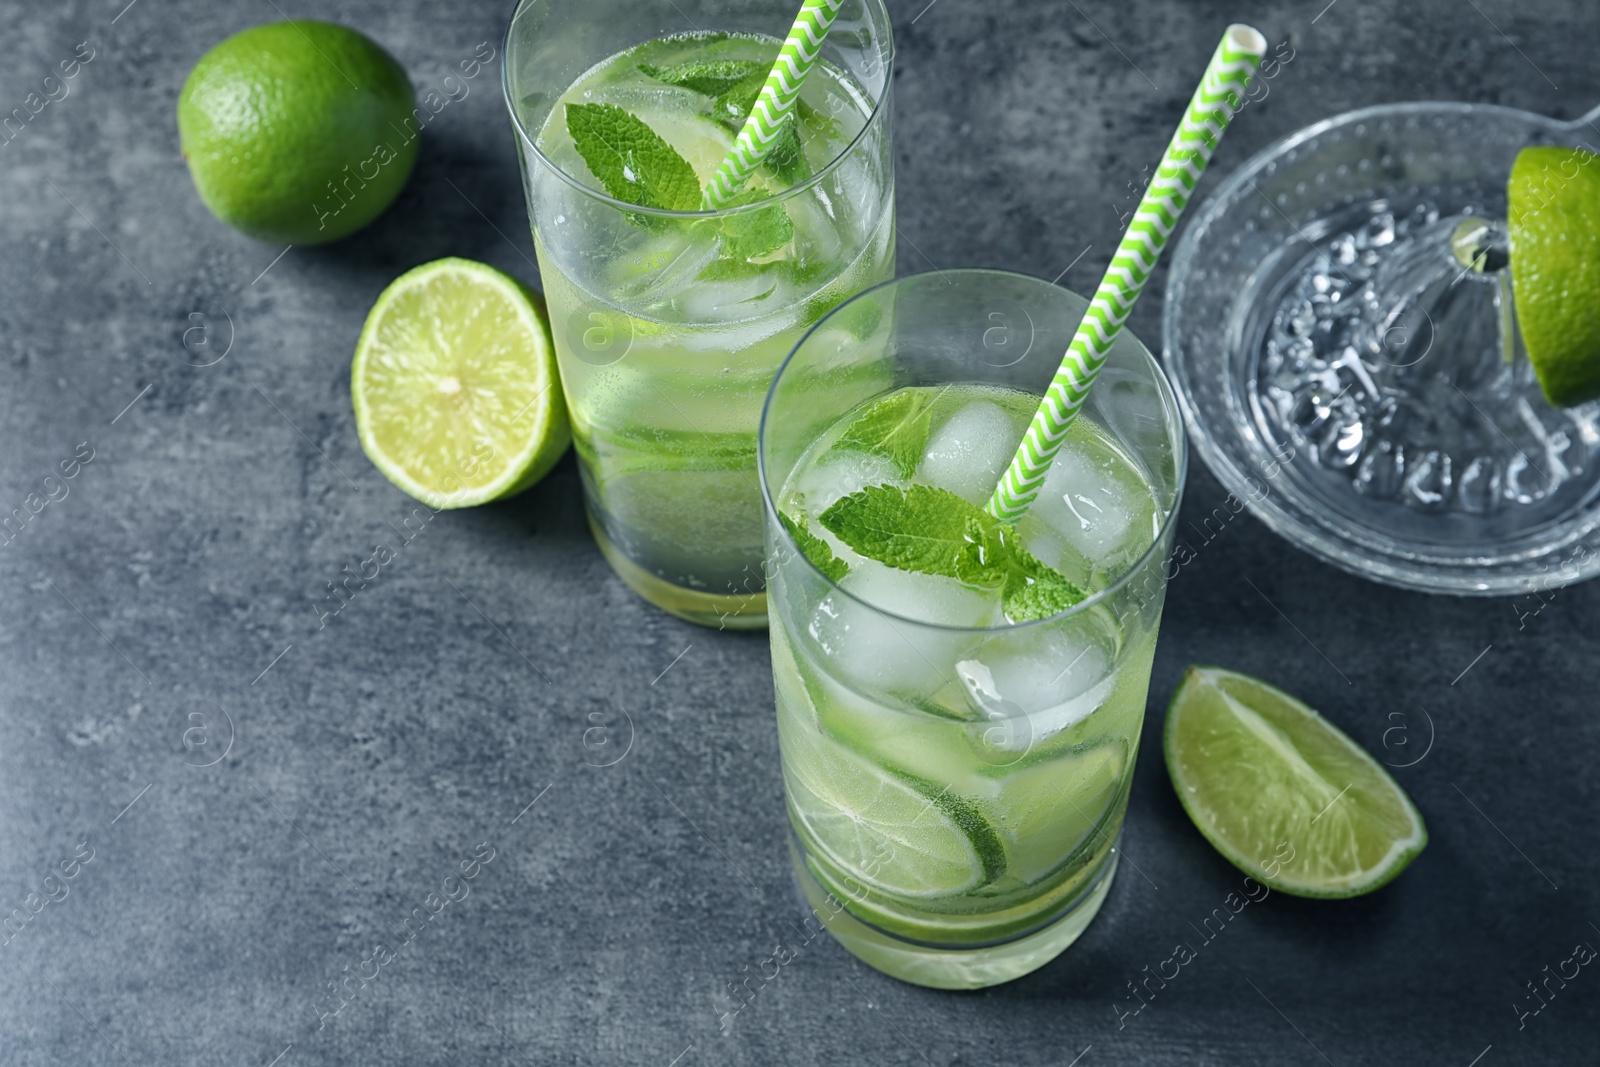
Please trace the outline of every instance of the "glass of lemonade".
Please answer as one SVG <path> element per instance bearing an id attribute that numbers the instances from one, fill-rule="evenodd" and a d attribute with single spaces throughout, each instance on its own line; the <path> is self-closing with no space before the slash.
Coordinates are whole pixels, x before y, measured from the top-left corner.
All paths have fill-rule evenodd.
<path id="1" fill-rule="evenodd" d="M 1124 330 L 1037 498 L 1014 532 L 1026 552 L 1077 587 L 1084 598 L 1053 615 L 1013 625 L 999 588 L 889 566 L 856 553 L 828 527 L 833 504 L 873 486 L 934 486 L 982 507 L 1010 460 L 1088 304 L 1083 298 L 1045 282 L 1005 272 L 964 270 L 908 276 L 862 293 L 820 321 L 795 349 L 773 382 L 762 421 L 760 446 L 769 557 L 769 609 L 778 723 L 795 870 L 811 909 L 845 947 L 869 964 L 902 980 L 942 988 L 984 987 L 1023 975 L 1055 957 L 1083 932 L 1109 891 L 1138 746 L 1186 463 L 1184 430 L 1170 385 L 1148 350 Z"/>
<path id="2" fill-rule="evenodd" d="M 574 107 L 614 118 L 618 109 L 640 120 L 689 165 L 702 188 L 723 159 L 800 6 L 794 0 L 522 0 L 511 21 L 505 49 L 505 93 L 518 136 L 528 210 L 594 536 L 613 569 L 640 595 L 672 613 L 706 625 L 743 629 L 766 626 L 763 527 L 755 448 L 761 403 L 780 363 L 805 331 L 842 300 L 893 275 L 894 237 L 889 91 L 892 42 L 883 0 L 845 0 L 790 120 L 793 130 L 746 185 L 746 202 L 722 211 L 674 210 L 616 198 L 591 163 L 594 152 L 612 153 L 613 178 L 651 186 L 650 159 L 615 141 L 584 151 L 572 127 Z"/>

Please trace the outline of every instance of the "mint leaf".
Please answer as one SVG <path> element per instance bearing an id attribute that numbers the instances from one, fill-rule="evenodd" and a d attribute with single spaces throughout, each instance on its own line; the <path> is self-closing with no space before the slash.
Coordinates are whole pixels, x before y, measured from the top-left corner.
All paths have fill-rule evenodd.
<path id="1" fill-rule="evenodd" d="M 733 130 L 741 128 L 765 84 L 766 72 L 758 72 L 729 84 L 715 94 L 712 110 L 719 122 Z"/>
<path id="2" fill-rule="evenodd" d="M 711 60 L 685 62 L 666 67 L 660 67 L 641 64 L 638 69 L 648 77 L 710 96 L 715 97 L 754 77 L 758 77 L 764 82 L 771 65 L 747 60 Z"/>
<path id="3" fill-rule="evenodd" d="M 981 584 L 999 584 L 1004 574 L 992 571 L 984 558 L 985 532 L 972 513 L 984 514 L 951 491 L 916 484 L 904 489 L 889 485 L 870 486 L 835 502 L 818 517 L 821 524 L 857 553 L 899 569 L 941 575 Z M 970 538 L 976 520 L 979 542 Z"/>
<path id="4" fill-rule="evenodd" d="M 822 525 L 857 553 L 899 569 L 954 578 L 971 585 L 1000 587 L 1004 612 L 1014 624 L 1051 616 L 1082 600 L 1085 594 L 1060 574 L 1037 559 L 1019 543 L 1015 528 L 1001 523 L 991 515 L 948 490 L 916 484 L 903 490 L 889 485 L 871 486 L 835 502 L 818 518 Z"/>
<path id="5" fill-rule="evenodd" d="M 837 137 L 842 135 L 843 130 L 836 116 L 827 114 L 802 100 L 796 100 L 795 111 L 798 120 L 808 129 L 825 135 Z"/>
<path id="6" fill-rule="evenodd" d="M 780 204 L 774 203 L 768 207 L 739 212 L 716 219 L 713 223 L 722 237 L 722 256 L 739 260 L 748 260 L 768 253 L 789 242 L 794 232 L 793 222 Z M 732 207 L 755 203 L 772 198 L 766 191 L 745 189 L 738 194 L 725 206 Z"/>
<path id="7" fill-rule="evenodd" d="M 837 583 L 848 573 L 849 568 L 846 562 L 835 557 L 829 545 L 806 528 L 804 514 L 798 522 L 781 512 L 778 517 L 803 555 L 809 560 L 832 582 Z"/>
<path id="8" fill-rule="evenodd" d="M 582 159 L 609 195 L 616 199 L 646 207 L 680 211 L 698 210 L 701 202 L 701 187 L 692 166 L 644 122 L 618 106 L 603 104 L 570 104 L 566 106 L 566 126 Z"/>
<path id="9" fill-rule="evenodd" d="M 715 96 L 712 109 L 718 121 L 735 132 L 742 127 L 755 103 L 766 81 L 766 72 L 759 72 L 729 85 Z"/>
<path id="10" fill-rule="evenodd" d="M 932 406 L 942 393 L 930 395 L 926 390 L 900 390 L 873 403 L 855 417 L 833 447 L 863 451 L 889 459 L 903 477 L 911 477 L 922 458 L 930 432 Z"/>
<path id="11" fill-rule="evenodd" d="M 697 279 L 711 282 L 722 281 L 746 281 L 757 278 L 767 278 L 766 288 L 752 296 L 744 297 L 739 303 L 750 303 L 768 298 L 776 291 L 778 283 L 765 268 L 764 264 L 755 264 L 746 261 L 723 257 L 714 260 L 697 274 Z"/>
<path id="12" fill-rule="evenodd" d="M 695 211 L 701 207 L 701 185 L 691 165 L 643 121 L 618 106 L 602 104 L 568 104 L 566 110 L 567 126 L 582 159 L 611 197 L 641 206 L 678 211 Z M 769 207 L 737 213 L 694 225 L 713 225 L 721 236 L 723 257 L 748 261 L 785 245 L 793 236 L 793 223 L 780 203 Z M 754 204 L 771 196 L 762 190 L 745 190 L 729 203 L 728 207 Z M 630 214 L 631 223 L 653 229 L 660 220 Z"/>
<path id="13" fill-rule="evenodd" d="M 1004 614 L 1015 624 L 1056 615 L 1084 599 L 1086 594 L 1058 572 L 1043 563 L 1019 545 L 1012 545 L 1016 566 L 1009 574 L 1002 594 Z"/>

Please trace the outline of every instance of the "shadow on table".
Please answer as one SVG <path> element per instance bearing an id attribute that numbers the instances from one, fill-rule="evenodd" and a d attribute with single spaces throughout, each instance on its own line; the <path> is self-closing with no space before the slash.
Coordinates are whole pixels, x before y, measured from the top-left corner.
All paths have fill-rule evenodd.
<path id="1" fill-rule="evenodd" d="M 538 277 L 514 145 L 509 129 L 492 149 L 447 126 L 425 130 L 415 168 L 404 190 L 388 210 L 368 227 L 349 238 L 314 251 L 354 275 L 370 275 L 380 287 L 413 266 L 449 255 L 484 261 L 536 286 Z"/>
<path id="2" fill-rule="evenodd" d="M 1229 863 L 1201 837 L 1174 795 L 1163 769 L 1157 766 L 1135 794 L 1131 817 L 1147 827 L 1138 840 L 1150 854 L 1166 853 L 1158 887 L 1129 863 L 1123 863 L 1103 910 L 1082 937 L 1060 957 L 1030 975 L 983 993 L 1000 1001 L 1078 1003 L 1091 1010 L 1102 1010 L 1113 1031 L 1120 1016 L 1141 1006 L 1130 983 L 1150 992 L 1149 1004 L 1206 1003 L 1218 996 L 1217 985 L 1249 991 L 1242 978 L 1271 983 L 1286 972 L 1301 975 L 1360 974 L 1370 979 L 1374 960 L 1390 959 L 1421 934 L 1406 925 L 1434 878 L 1420 883 L 1416 871 L 1405 872 L 1392 884 L 1365 896 L 1343 900 L 1309 900 L 1266 889 Z M 1179 945 L 1188 949 L 1188 962 L 1180 962 Z"/>

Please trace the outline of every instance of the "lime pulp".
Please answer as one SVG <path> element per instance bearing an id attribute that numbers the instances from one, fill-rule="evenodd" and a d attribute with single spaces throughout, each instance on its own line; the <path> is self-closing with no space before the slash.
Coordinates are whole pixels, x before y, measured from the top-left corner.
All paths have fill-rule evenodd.
<path id="1" fill-rule="evenodd" d="M 512 278 L 484 264 L 453 258 L 427 263 L 401 276 L 381 294 L 363 327 L 352 366 L 352 396 L 360 442 L 375 466 L 400 489 L 435 508 L 461 508 L 511 496 L 537 482 L 567 450 L 571 435 L 548 329 L 538 298 Z"/>

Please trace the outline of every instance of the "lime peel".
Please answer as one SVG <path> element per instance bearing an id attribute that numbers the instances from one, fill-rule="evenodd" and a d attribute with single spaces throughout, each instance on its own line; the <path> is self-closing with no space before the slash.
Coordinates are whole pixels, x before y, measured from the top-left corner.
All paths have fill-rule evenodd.
<path id="1" fill-rule="evenodd" d="M 999 878 L 1005 869 L 1004 847 L 998 835 L 971 801 L 925 779 L 861 757 L 813 734 L 811 727 L 780 718 L 780 743 L 785 749 L 784 769 L 790 812 L 807 830 L 811 843 L 839 872 L 860 886 L 903 897 L 935 899 L 966 892 Z M 818 703 L 787 642 L 773 641 L 774 671 L 799 684 L 790 695 L 805 701 L 811 722 L 817 722 Z"/>
<path id="2" fill-rule="evenodd" d="M 1600 398 L 1600 166 L 1594 165 L 1599 156 L 1579 148 L 1536 146 L 1519 151 L 1507 180 L 1507 219 L 1511 246 L 1510 267 L 1517 321 L 1528 356 L 1547 400 L 1554 406 L 1568 407 Z"/>
<path id="3" fill-rule="evenodd" d="M 416 134 L 403 131 L 416 113 L 415 93 L 403 67 L 374 41 L 348 27 L 312 19 L 259 24 L 219 42 L 198 61 L 183 84 L 176 111 L 182 151 L 201 199 L 217 218 L 251 237 L 276 244 L 317 245 L 343 238 L 369 224 L 392 203 L 408 180 L 419 150 Z"/>

